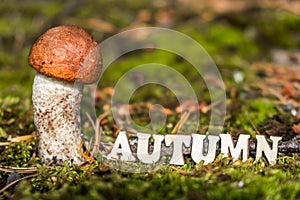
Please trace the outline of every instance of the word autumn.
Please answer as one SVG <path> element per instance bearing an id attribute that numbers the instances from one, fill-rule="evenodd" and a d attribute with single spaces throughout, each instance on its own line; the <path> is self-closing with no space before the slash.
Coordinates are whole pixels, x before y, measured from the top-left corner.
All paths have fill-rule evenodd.
<path id="1" fill-rule="evenodd" d="M 161 158 L 162 143 L 167 147 L 173 146 L 173 149 L 169 163 L 173 165 L 184 165 L 183 148 L 191 148 L 191 157 L 194 162 L 198 163 L 203 160 L 205 165 L 206 164 L 213 162 L 216 156 L 217 144 L 220 140 L 221 146 L 220 152 L 225 156 L 231 156 L 235 160 L 239 159 L 246 161 L 249 155 L 249 143 L 250 135 L 241 134 L 235 145 L 230 134 L 220 134 L 219 136 L 213 135 L 201 135 L 197 134 L 187 135 L 154 135 L 142 133 L 137 133 L 137 143 L 136 154 L 135 156 L 131 150 L 128 138 L 125 132 L 121 131 L 118 136 L 111 151 L 107 156 L 108 159 L 117 159 L 128 162 L 135 162 L 139 161 L 145 164 L 150 164 L 157 163 Z M 274 164 L 276 163 L 278 148 L 278 143 L 281 139 L 281 137 L 270 136 L 270 140 L 272 140 L 272 146 L 271 148 L 263 135 L 256 135 L 257 142 L 256 147 L 256 160 L 262 157 L 263 153 L 270 164 Z M 152 136 L 154 140 L 152 153 L 149 153 L 149 140 Z"/>

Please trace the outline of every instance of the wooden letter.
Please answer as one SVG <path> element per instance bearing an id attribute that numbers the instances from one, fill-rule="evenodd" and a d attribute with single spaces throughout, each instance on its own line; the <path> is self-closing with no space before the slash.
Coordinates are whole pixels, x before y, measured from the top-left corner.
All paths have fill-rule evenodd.
<path id="1" fill-rule="evenodd" d="M 170 146 L 173 141 L 173 153 L 169 164 L 180 165 L 184 165 L 184 161 L 182 149 L 183 149 L 183 144 L 185 147 L 189 147 L 191 142 L 191 136 L 189 135 L 167 135 L 166 134 L 165 139 L 166 146 Z"/>
<path id="2" fill-rule="evenodd" d="M 230 152 L 231 157 L 235 160 L 239 159 L 241 154 L 241 150 L 243 152 L 242 155 L 242 160 L 245 161 L 248 159 L 249 147 L 249 141 L 250 135 L 241 134 L 240 133 L 239 138 L 236 144 L 236 146 L 235 148 L 230 134 L 220 134 L 221 140 L 221 153 L 223 153 L 225 157 L 227 157 L 229 152 Z"/>
<path id="3" fill-rule="evenodd" d="M 137 135 L 138 139 L 137 152 L 137 156 L 140 161 L 147 164 L 155 163 L 160 159 L 161 145 L 162 140 L 163 142 L 164 136 L 162 135 L 154 135 L 154 147 L 153 151 L 151 155 L 149 155 L 148 149 L 149 143 L 149 139 L 151 135 L 151 134 L 138 133 Z"/>
<path id="4" fill-rule="evenodd" d="M 132 162 L 136 161 L 135 157 L 133 156 L 131 151 L 126 133 L 124 131 L 120 131 L 122 132 L 119 132 L 118 136 L 114 144 L 113 148 L 110 153 L 107 157 L 107 159 L 119 159 L 123 161 L 132 161 Z"/>
<path id="5" fill-rule="evenodd" d="M 282 138 L 283 137 L 279 137 L 271 136 L 270 139 L 271 139 L 273 143 L 273 147 L 272 151 L 271 149 L 267 141 L 266 142 L 265 136 L 262 135 L 258 135 L 256 136 L 257 140 L 256 158 L 256 160 L 257 160 L 262 157 L 262 152 L 264 152 L 265 156 L 270 164 L 272 165 L 276 163 L 278 148 L 278 143 Z"/>
<path id="6" fill-rule="evenodd" d="M 191 156 L 194 162 L 198 163 L 202 160 L 204 160 L 204 163 L 205 165 L 213 161 L 214 161 L 216 153 L 216 145 L 220 138 L 218 137 L 220 136 L 215 136 L 211 135 L 207 136 L 208 138 L 208 149 L 204 149 L 204 145 L 203 142 L 206 137 L 206 135 L 194 134 L 192 134 L 192 138 L 193 144 L 192 142 Z M 205 153 L 203 152 L 207 152 L 206 155 L 204 155 Z"/>

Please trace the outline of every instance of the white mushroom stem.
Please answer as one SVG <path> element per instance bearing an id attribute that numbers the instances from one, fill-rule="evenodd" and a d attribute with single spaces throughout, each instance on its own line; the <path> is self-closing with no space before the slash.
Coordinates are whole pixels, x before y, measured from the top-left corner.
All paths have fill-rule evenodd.
<path id="1" fill-rule="evenodd" d="M 78 153 L 78 148 L 80 148 L 81 140 L 80 106 L 82 95 L 82 84 L 76 83 L 71 83 L 44 76 L 43 74 L 37 73 L 34 79 L 32 99 L 33 103 L 34 121 L 38 139 L 38 150 L 41 161 L 46 163 L 52 161 L 58 165 L 63 165 L 64 161 L 68 161 L 69 164 L 79 164 L 84 161 L 83 157 Z"/>

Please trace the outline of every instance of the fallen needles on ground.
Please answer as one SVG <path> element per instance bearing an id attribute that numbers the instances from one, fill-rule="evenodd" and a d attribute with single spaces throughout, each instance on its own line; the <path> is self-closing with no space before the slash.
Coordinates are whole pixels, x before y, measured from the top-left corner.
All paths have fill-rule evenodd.
<path id="1" fill-rule="evenodd" d="M 176 134 L 177 132 L 182 126 L 186 121 L 190 115 L 190 111 L 186 112 L 184 112 L 181 118 L 175 126 L 172 131 L 171 134 Z"/>
<path id="2" fill-rule="evenodd" d="M 32 134 L 28 135 L 20 136 L 13 138 L 11 138 L 9 142 L 0 142 L 0 146 L 6 146 L 11 144 L 11 143 L 24 141 L 29 140 L 35 137 L 35 134 Z"/>
<path id="3" fill-rule="evenodd" d="M 11 173 L 15 172 L 22 173 L 36 173 L 37 171 L 37 167 L 16 167 L 4 166 L 0 166 L 0 171 Z"/>
<path id="4" fill-rule="evenodd" d="M 178 172 L 179 174 L 187 176 L 192 174 L 191 173 L 187 171 L 180 169 L 179 169 L 175 167 L 171 166 L 170 168 L 174 171 Z"/>
<path id="5" fill-rule="evenodd" d="M 36 174 L 29 175 L 16 180 L 8 184 L 0 190 L 0 195 L 2 193 L 7 189 L 20 181 L 26 179 L 35 177 L 39 175 L 39 173 L 34 173 Z"/>

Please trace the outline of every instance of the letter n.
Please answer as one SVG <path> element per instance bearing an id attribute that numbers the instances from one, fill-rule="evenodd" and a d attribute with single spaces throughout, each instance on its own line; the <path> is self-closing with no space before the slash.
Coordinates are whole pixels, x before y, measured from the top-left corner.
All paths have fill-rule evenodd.
<path id="1" fill-rule="evenodd" d="M 256 160 L 257 160 L 262 157 L 262 152 L 264 152 L 265 156 L 266 157 L 268 162 L 272 165 L 276 163 L 278 148 L 278 143 L 282 138 L 283 137 L 279 137 L 271 136 L 270 139 L 271 139 L 273 143 L 273 146 L 272 151 L 267 141 L 266 140 L 265 136 L 261 135 L 258 135 L 256 136 L 257 140 L 256 158 Z"/>

